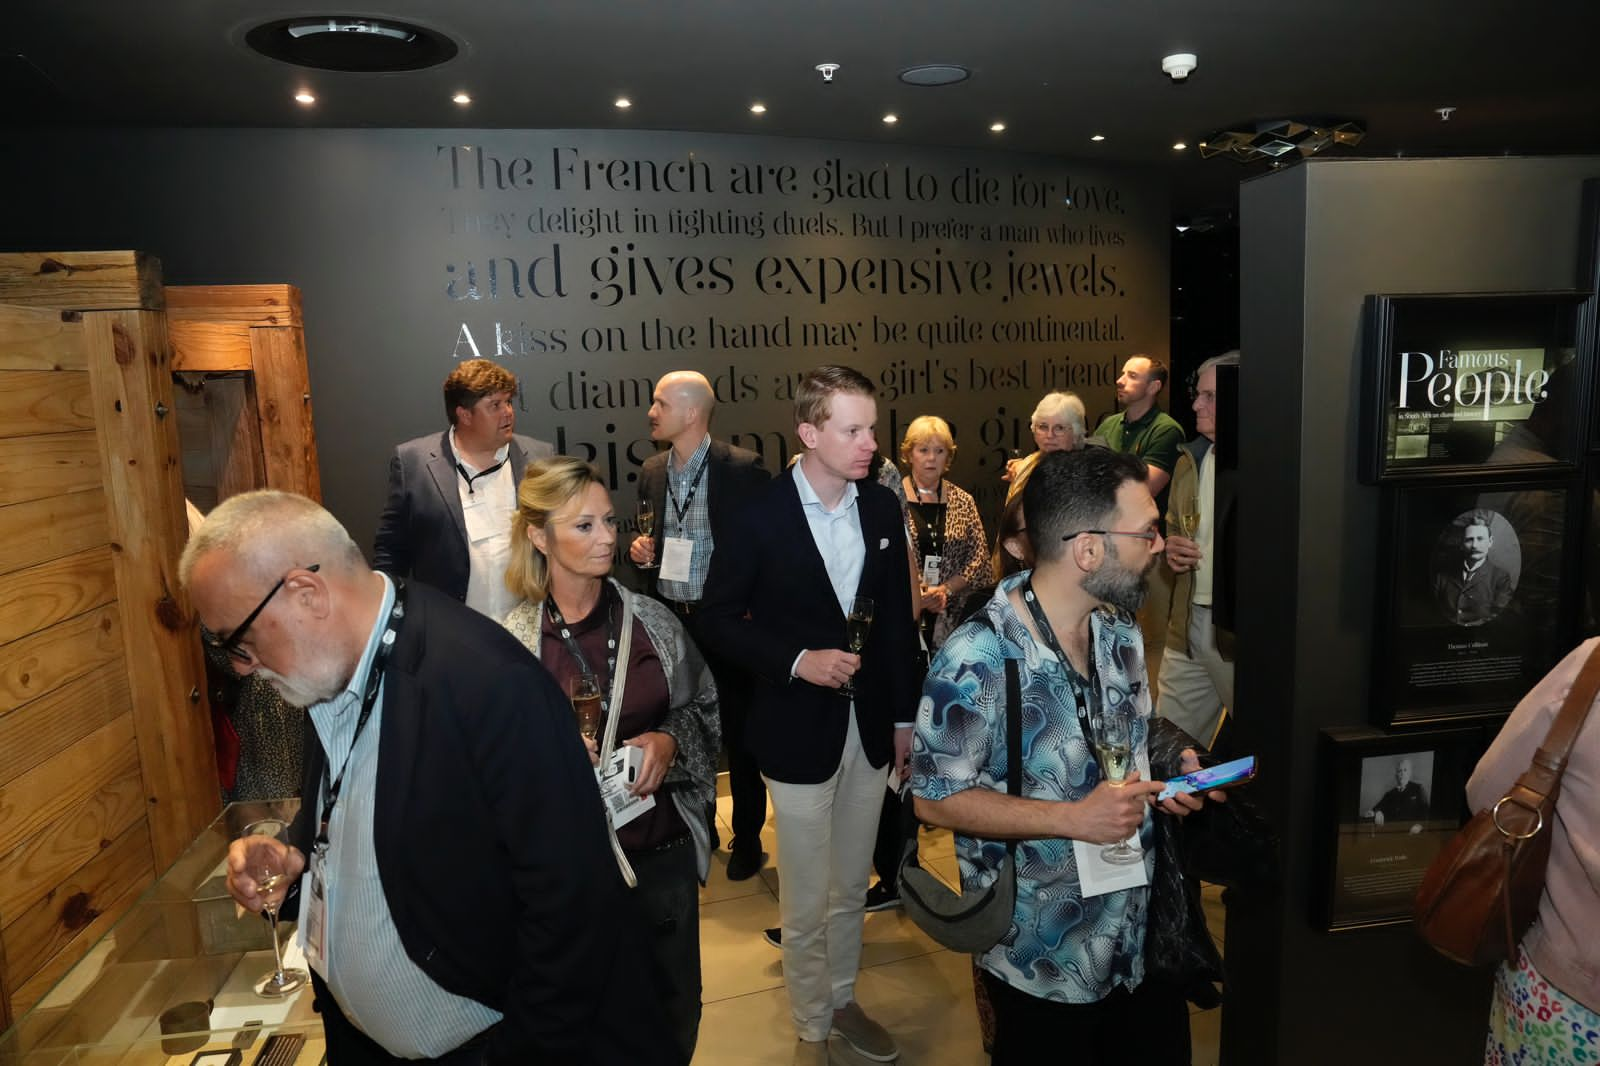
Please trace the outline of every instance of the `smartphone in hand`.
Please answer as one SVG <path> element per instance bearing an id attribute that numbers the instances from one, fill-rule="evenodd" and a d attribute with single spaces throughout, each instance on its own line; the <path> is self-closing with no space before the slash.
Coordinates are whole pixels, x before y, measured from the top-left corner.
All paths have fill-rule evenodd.
<path id="1" fill-rule="evenodd" d="M 1165 788 L 1155 797 L 1157 802 L 1168 799 L 1177 794 L 1207 791 L 1225 788 L 1245 783 L 1253 779 L 1256 773 L 1256 760 L 1253 755 L 1202 769 L 1168 781 Z"/>

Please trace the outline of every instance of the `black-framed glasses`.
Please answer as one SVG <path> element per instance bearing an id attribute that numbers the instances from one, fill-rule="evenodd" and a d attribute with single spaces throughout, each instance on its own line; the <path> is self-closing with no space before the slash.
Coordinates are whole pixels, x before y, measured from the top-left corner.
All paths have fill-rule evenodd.
<path id="1" fill-rule="evenodd" d="M 1062 536 L 1063 543 L 1082 535 L 1123 536 L 1144 540 L 1151 543 L 1159 536 L 1158 532 L 1153 530 L 1137 531 L 1125 531 L 1094 529 L 1087 529 L 1068 534 Z"/>
<path id="2" fill-rule="evenodd" d="M 236 661 L 243 663 L 250 662 L 254 655 L 239 646 L 252 625 L 294 571 L 292 570 L 278 580 L 256 606 L 234 630 L 226 637 L 207 633 L 205 640 L 207 645 L 223 652 Z M 312 573 L 318 572 L 321 564 L 314 564 L 299 569 Z"/>

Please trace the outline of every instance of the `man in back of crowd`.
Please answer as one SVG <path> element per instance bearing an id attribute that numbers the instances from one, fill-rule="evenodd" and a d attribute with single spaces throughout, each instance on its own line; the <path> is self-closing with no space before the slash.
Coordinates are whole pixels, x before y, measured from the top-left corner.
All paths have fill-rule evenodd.
<path id="1" fill-rule="evenodd" d="M 514 434 L 516 376 L 489 360 L 475 359 L 460 363 L 443 384 L 443 400 L 450 426 L 441 433 L 423 436 L 399 445 L 390 459 L 387 498 L 374 542 L 374 567 L 395 577 L 411 577 L 432 585 L 498 622 L 517 602 L 503 580 L 509 560 L 509 539 L 518 483 L 528 463 L 555 454 L 551 444 Z"/>
<path id="2" fill-rule="evenodd" d="M 757 873 L 767 858 L 761 847 L 760 834 L 766 818 L 766 792 L 754 757 L 747 748 L 744 737 L 749 698 L 749 680 L 740 665 L 719 655 L 699 632 L 701 599 L 717 540 L 728 535 L 733 515 L 771 480 L 757 453 L 712 438 L 708 430 L 715 408 L 714 390 L 702 373 L 672 370 L 658 381 L 648 414 L 651 439 L 671 446 L 646 461 L 640 474 L 638 500 L 650 504 L 656 519 L 651 535 L 638 535 L 630 544 L 629 558 L 653 577 L 652 592 L 676 613 L 706 658 L 717 684 L 724 748 L 728 756 L 733 835 L 726 873 L 730 880 L 745 880 Z"/>

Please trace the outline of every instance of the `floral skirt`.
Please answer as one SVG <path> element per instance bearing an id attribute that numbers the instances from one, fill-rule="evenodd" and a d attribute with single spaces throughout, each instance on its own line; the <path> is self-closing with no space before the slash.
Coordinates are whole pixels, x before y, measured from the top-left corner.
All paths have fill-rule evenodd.
<path id="1" fill-rule="evenodd" d="M 1517 1064 L 1600 1064 L 1600 1015 L 1548 983 L 1535 968 L 1520 945 L 1514 971 L 1508 962 L 1498 970 L 1491 1006 L 1484 1066 L 1513 1066 Z"/>

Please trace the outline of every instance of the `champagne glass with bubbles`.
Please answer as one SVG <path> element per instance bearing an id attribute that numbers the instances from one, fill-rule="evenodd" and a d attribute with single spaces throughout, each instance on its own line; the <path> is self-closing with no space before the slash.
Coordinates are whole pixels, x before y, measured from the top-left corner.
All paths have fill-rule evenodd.
<path id="1" fill-rule="evenodd" d="M 1124 787 L 1132 762 L 1132 730 L 1129 716 L 1122 714 L 1105 714 L 1098 719 L 1094 740 L 1102 772 L 1108 785 L 1115 787 Z M 1142 853 L 1130 847 L 1125 839 L 1102 849 L 1101 856 L 1107 862 L 1116 865 L 1125 865 L 1142 860 Z"/>
<path id="2" fill-rule="evenodd" d="M 642 499 L 638 502 L 636 514 L 636 523 L 639 534 L 650 538 L 654 530 L 656 517 L 652 500 Z M 656 569 L 660 562 L 653 557 L 649 563 L 637 564 L 639 569 Z"/>
<path id="3" fill-rule="evenodd" d="M 308 975 L 300 969 L 285 969 L 278 932 L 278 911 L 291 884 L 284 867 L 285 851 L 263 842 L 253 846 L 247 844 L 246 855 L 247 871 L 256 883 L 257 891 L 262 900 L 262 911 L 269 919 L 274 952 L 275 970 L 255 985 L 256 994 L 266 998 L 280 998 L 302 987 L 308 980 Z M 288 825 L 280 819 L 265 819 L 247 825 L 244 830 L 244 838 L 261 837 L 282 842 Z"/>
<path id="4" fill-rule="evenodd" d="M 872 599 L 865 597 L 857 597 L 852 600 L 850 611 L 847 616 L 847 642 L 850 653 L 859 655 L 864 647 L 873 620 L 875 605 Z M 838 689 L 842 695 L 853 699 L 857 693 L 852 681 L 847 681 Z"/>

